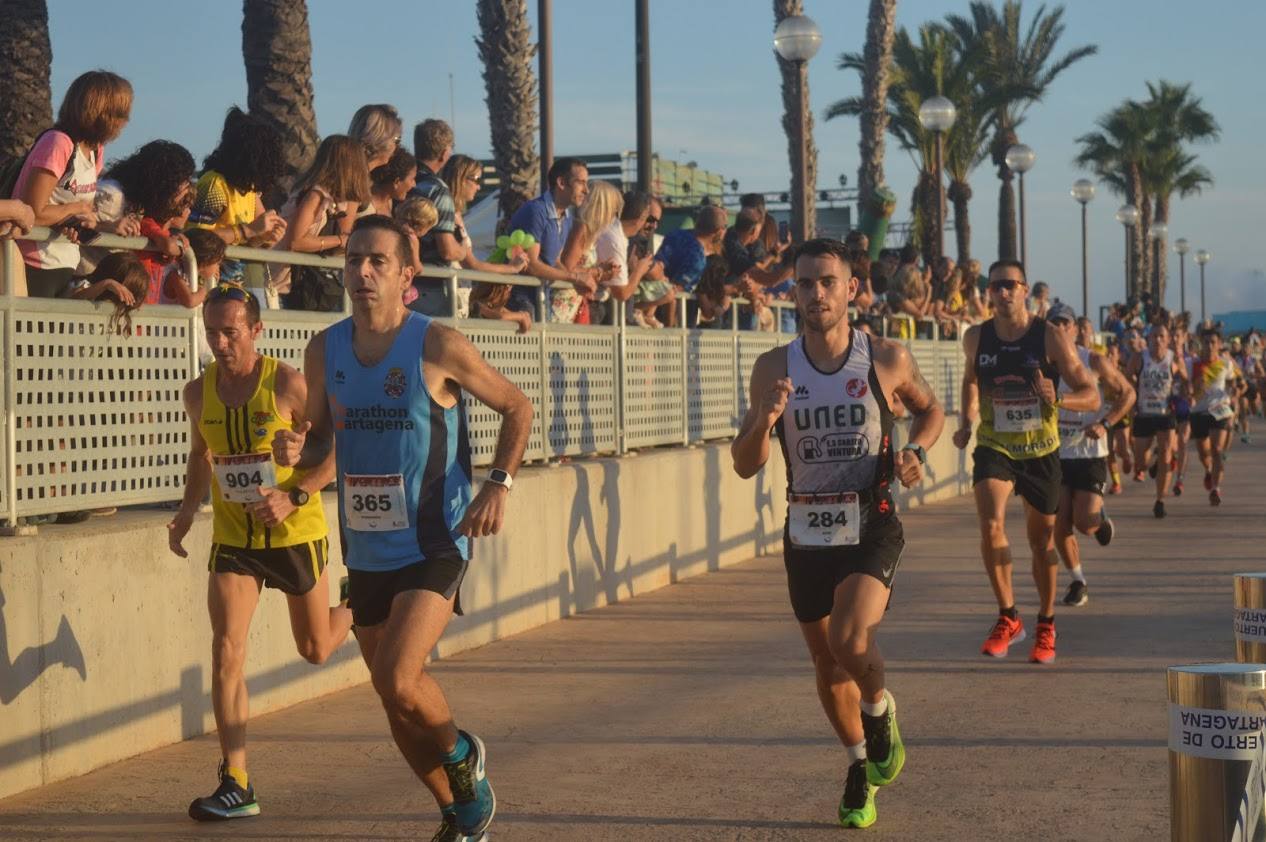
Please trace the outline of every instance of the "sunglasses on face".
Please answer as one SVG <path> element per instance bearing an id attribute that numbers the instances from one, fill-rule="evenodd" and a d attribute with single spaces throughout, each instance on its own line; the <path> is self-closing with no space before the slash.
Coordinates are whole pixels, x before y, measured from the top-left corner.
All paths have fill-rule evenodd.
<path id="1" fill-rule="evenodd" d="M 646 225 L 653 226 L 657 225 L 660 221 L 659 217 L 648 216 L 646 221 Z"/>
<path id="2" fill-rule="evenodd" d="M 1013 290 L 1023 285 L 1023 282 L 1012 279 L 1002 279 L 989 282 L 989 288 L 994 291 L 1005 290 Z"/>

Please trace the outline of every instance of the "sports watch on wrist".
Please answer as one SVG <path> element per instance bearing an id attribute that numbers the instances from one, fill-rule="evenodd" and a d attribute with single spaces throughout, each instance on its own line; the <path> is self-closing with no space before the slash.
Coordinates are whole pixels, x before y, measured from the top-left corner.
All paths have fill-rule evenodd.
<path id="1" fill-rule="evenodd" d="M 502 486 L 508 490 L 512 489 L 513 483 L 513 479 L 509 473 L 500 469 L 492 468 L 486 477 L 486 481 Z"/>
<path id="2" fill-rule="evenodd" d="M 904 446 L 901 450 L 907 450 L 913 452 L 921 464 L 926 464 L 926 453 L 924 448 L 919 445 L 911 443 Z"/>
<path id="3" fill-rule="evenodd" d="M 297 486 L 289 490 L 288 495 L 290 501 L 295 507 L 300 507 L 308 503 L 310 498 L 310 494 Z"/>

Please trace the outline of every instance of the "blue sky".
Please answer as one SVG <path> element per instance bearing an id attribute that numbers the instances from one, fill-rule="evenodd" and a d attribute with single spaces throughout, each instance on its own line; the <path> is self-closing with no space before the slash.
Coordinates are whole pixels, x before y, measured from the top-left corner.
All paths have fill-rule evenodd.
<path id="1" fill-rule="evenodd" d="M 1260 227 L 1266 220 L 1266 169 L 1251 151 L 1266 135 L 1257 73 L 1266 5 L 1252 0 L 1223 0 L 1196 8 L 1170 0 L 1069 0 L 1064 47 L 1096 43 L 1101 53 L 1075 65 L 1057 80 L 1046 101 L 1033 106 L 1019 134 L 1039 155 L 1027 179 L 1030 276 L 1050 281 L 1057 294 L 1080 304 L 1079 214 L 1068 188 L 1081 174 L 1072 165 L 1076 136 L 1092 128 L 1093 119 L 1127 97 L 1143 97 L 1145 80 L 1190 81 L 1224 129 L 1221 141 L 1198 152 L 1217 182 L 1201 196 L 1174 203 L 1170 231 L 1215 253 L 1207 272 L 1209 310 L 1266 309 L 1266 260 Z M 693 160 L 750 190 L 785 190 L 789 177 L 777 68 L 772 53 L 772 15 L 769 0 L 650 0 L 655 150 L 665 157 Z M 104 7 L 86 0 L 49 0 L 55 106 L 68 82 L 86 69 L 105 67 L 129 77 L 137 91 L 132 123 L 107 154 L 122 155 L 156 136 L 182 142 L 200 159 L 214 146 L 225 109 L 246 99 L 241 58 L 240 3 L 133 0 Z M 485 93 L 473 39 L 477 29 L 474 3 L 461 0 L 309 0 L 318 124 L 322 134 L 345 131 L 350 115 L 362 103 L 384 101 L 399 107 L 408 126 L 428 116 L 450 117 L 449 74 L 453 74 L 457 149 L 483 158 L 490 151 Z M 554 0 L 555 149 L 560 154 L 616 151 L 635 147 L 632 0 Z M 830 102 L 860 91 L 857 75 L 835 69 L 838 54 L 863 48 L 865 0 L 806 0 L 806 11 L 823 28 L 824 46 L 811 65 L 811 104 L 818 118 L 819 186 L 835 186 L 841 173 L 856 182 L 858 133 L 855 120 L 820 120 Z M 1102 188 L 1090 208 L 1091 307 L 1121 298 L 1123 285 L 1123 235 L 1112 215 L 1122 201 Z M 995 254 L 997 178 L 984 166 L 972 178 L 973 253 L 985 257 Z M 896 217 L 906 219 L 916 165 L 890 142 L 885 174 L 903 202 Z M 910 27 L 966 9 L 967 2 L 898 1 L 898 23 Z M 1196 299 L 1196 267 L 1188 260 L 1188 304 Z M 1172 257 L 1170 306 L 1177 306 L 1178 266 Z"/>

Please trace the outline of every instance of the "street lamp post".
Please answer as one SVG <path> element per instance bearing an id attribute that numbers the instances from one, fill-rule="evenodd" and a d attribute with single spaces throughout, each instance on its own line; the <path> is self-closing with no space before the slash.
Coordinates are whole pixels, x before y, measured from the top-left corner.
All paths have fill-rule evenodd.
<path id="1" fill-rule="evenodd" d="M 1072 187 L 1071 192 L 1072 197 L 1081 205 L 1081 238 L 1083 315 L 1089 317 L 1088 298 L 1087 226 L 1087 205 L 1095 196 L 1095 185 L 1091 180 L 1082 178 L 1076 181 Z"/>
<path id="2" fill-rule="evenodd" d="M 1205 275 L 1205 265 L 1211 260 L 1212 254 L 1207 250 L 1201 249 L 1196 251 L 1194 256 L 1195 262 L 1200 266 L 1200 273 L 1201 323 L 1203 324 L 1206 320 Z"/>
<path id="3" fill-rule="evenodd" d="M 803 15 L 791 15 L 778 24 L 774 34 L 774 47 L 780 57 L 794 64 L 797 70 L 796 99 L 796 115 L 799 139 L 798 158 L 792 193 L 792 222 L 796 239 L 801 242 L 808 239 L 810 226 L 807 213 L 809 201 L 807 124 L 808 107 L 805 88 L 805 65 L 820 49 L 822 38 L 820 29 L 812 19 Z"/>
<path id="4" fill-rule="evenodd" d="M 1167 224 L 1163 222 L 1153 222 L 1149 228 L 1147 234 L 1153 257 L 1152 264 L 1155 270 L 1153 291 L 1158 309 L 1164 307 L 1165 279 L 1160 276 L 1159 270 L 1160 262 L 1159 258 L 1165 242 L 1168 232 Z"/>
<path id="5" fill-rule="evenodd" d="M 1036 153 L 1028 146 L 1024 144 L 1015 144 L 1008 149 L 1005 156 L 1005 163 L 1010 170 L 1019 174 L 1019 203 L 1020 245 L 1021 263 L 1025 265 L 1025 271 L 1028 271 L 1027 256 L 1026 211 L 1024 180 L 1024 174 L 1033 167 L 1036 161 Z"/>
<path id="6" fill-rule="evenodd" d="M 1180 313 L 1186 314 L 1185 289 L 1185 256 L 1189 250 L 1189 242 L 1184 238 L 1178 238 L 1174 244 L 1174 250 L 1180 257 Z"/>
<path id="7" fill-rule="evenodd" d="M 953 102 L 946 98 L 938 95 L 925 100 L 920 106 L 918 114 L 920 123 L 924 129 L 931 131 L 935 134 L 935 158 L 936 212 L 934 216 L 933 254 L 936 259 L 943 255 L 944 204 L 942 197 L 943 181 L 943 136 L 953 125 L 958 114 Z"/>
<path id="8" fill-rule="evenodd" d="M 1138 221 L 1140 216 L 1139 210 L 1132 204 L 1121 205 L 1114 217 L 1123 225 L 1125 236 L 1125 294 L 1128 301 L 1131 291 L 1131 230 Z"/>

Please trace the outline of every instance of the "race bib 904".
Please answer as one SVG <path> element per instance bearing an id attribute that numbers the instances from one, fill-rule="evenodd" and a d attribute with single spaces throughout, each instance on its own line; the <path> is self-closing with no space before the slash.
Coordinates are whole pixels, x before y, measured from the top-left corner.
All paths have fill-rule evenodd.
<path id="1" fill-rule="evenodd" d="M 221 496 L 225 501 L 237 503 L 250 503 L 259 501 L 263 497 L 258 490 L 262 487 L 277 487 L 276 470 L 270 452 L 237 455 L 213 455 L 212 465 Z"/>
<path id="2" fill-rule="evenodd" d="M 860 512 L 858 495 L 852 492 L 832 495 L 790 495 L 789 500 L 789 538 L 797 546 L 824 547 L 855 545 L 860 542 Z"/>
<path id="3" fill-rule="evenodd" d="M 378 475 L 360 475 L 344 474 L 342 486 L 344 519 L 348 528 L 358 531 L 382 532 L 409 528 L 409 521 L 405 491 L 402 474 Z"/>

